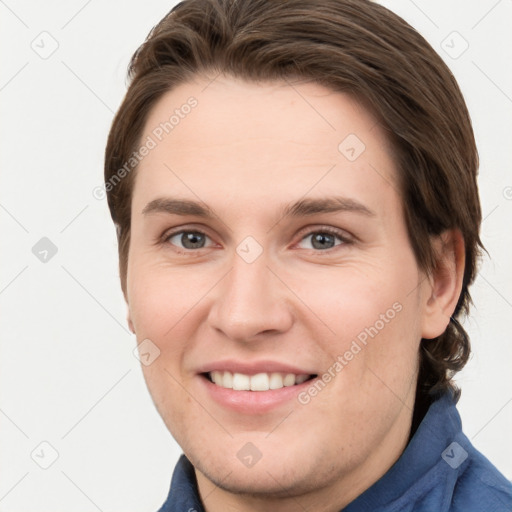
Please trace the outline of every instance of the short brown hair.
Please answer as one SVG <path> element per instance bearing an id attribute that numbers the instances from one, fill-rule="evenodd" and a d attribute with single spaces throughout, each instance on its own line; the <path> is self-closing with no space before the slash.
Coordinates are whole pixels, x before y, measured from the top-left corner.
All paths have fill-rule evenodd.
<path id="1" fill-rule="evenodd" d="M 471 301 L 468 288 L 475 276 L 481 245 L 479 235 L 481 212 L 477 184 L 478 157 L 470 118 L 463 97 L 451 72 L 425 39 L 401 18 L 385 8 L 368 0 L 289 0 L 285 2 L 262 0 L 185 0 L 174 7 L 151 32 L 132 58 L 129 68 L 130 86 L 113 122 L 106 147 L 105 178 L 109 206 L 118 234 L 121 283 L 126 295 L 126 278 L 130 236 L 131 202 L 136 166 L 113 186 L 112 180 L 138 146 L 148 113 L 164 93 L 199 76 L 214 77 L 220 73 L 253 82 L 301 80 L 313 81 L 335 91 L 353 94 L 372 108 L 387 131 L 394 149 L 405 217 L 411 244 L 420 268 L 430 272 L 437 264 L 431 237 L 449 229 L 459 229 L 465 241 L 465 266 L 462 290 L 455 311 L 445 332 L 434 340 L 421 340 L 418 390 L 423 393 L 439 392 L 449 388 L 458 393 L 451 379 L 465 364 L 470 353 L 469 338 L 457 318 L 467 313 Z"/>

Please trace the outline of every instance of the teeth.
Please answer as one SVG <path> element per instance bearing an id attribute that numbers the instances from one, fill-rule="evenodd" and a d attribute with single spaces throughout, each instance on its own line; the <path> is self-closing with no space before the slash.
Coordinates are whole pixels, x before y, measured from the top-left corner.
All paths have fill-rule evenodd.
<path id="1" fill-rule="evenodd" d="M 250 381 L 250 387 L 251 391 L 264 391 L 269 390 L 269 375 L 266 373 L 260 373 L 255 375 L 251 376 Z"/>
<path id="2" fill-rule="evenodd" d="M 304 374 L 294 375 L 296 374 L 270 373 L 259 373 L 251 376 L 239 373 L 232 373 L 228 371 L 212 371 L 209 375 L 212 381 L 218 386 L 230 389 L 237 390 L 265 391 L 279 389 L 302 383 L 309 379 L 310 375 Z"/>
<path id="3" fill-rule="evenodd" d="M 283 380 L 283 384 L 287 387 L 292 386 L 295 384 L 295 375 L 293 374 L 286 374 L 286 375 Z"/>
<path id="4" fill-rule="evenodd" d="M 250 380 L 251 380 L 250 376 L 238 373 L 234 373 L 233 378 L 232 389 L 237 390 L 250 390 Z"/>
<path id="5" fill-rule="evenodd" d="M 283 382 L 283 378 L 281 374 L 279 373 L 272 373 L 270 376 L 269 384 L 269 388 L 272 389 L 279 389 L 283 387 L 284 386 Z"/>
<path id="6" fill-rule="evenodd" d="M 223 373 L 223 377 L 222 381 L 219 385 L 226 388 L 233 388 L 233 374 L 230 372 L 220 372 L 218 373 Z"/>
<path id="7" fill-rule="evenodd" d="M 297 375 L 295 378 L 295 384 L 300 384 L 308 380 L 309 376 L 304 374 L 302 375 Z"/>
<path id="8" fill-rule="evenodd" d="M 223 377 L 222 372 L 218 371 L 215 371 L 211 372 L 211 377 L 214 383 L 218 385 L 222 385 L 223 379 Z"/>

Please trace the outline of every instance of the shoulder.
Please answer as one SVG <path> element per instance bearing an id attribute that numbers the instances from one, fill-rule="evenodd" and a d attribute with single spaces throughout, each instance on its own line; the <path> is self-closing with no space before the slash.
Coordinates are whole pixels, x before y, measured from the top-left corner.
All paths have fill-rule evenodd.
<path id="1" fill-rule="evenodd" d="M 487 511 L 492 512 L 512 512 L 512 485 L 485 456 L 476 449 L 464 435 L 461 444 L 467 452 L 467 464 L 458 477 L 453 492 L 450 511 L 455 512 Z"/>

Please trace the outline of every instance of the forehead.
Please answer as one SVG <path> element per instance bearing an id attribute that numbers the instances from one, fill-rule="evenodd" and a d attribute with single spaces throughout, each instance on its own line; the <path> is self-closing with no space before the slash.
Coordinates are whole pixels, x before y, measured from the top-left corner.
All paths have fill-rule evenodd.
<path id="1" fill-rule="evenodd" d="M 332 91 L 316 83 L 289 84 L 284 82 L 252 83 L 221 75 L 212 81 L 200 79 L 192 83 L 183 84 L 168 92 L 160 99 L 149 114 L 141 141 L 153 141 L 152 148 L 139 164 L 135 189 L 147 196 L 161 194 L 164 182 L 174 192 L 179 188 L 190 197 L 190 191 L 201 197 L 216 190 L 244 196 L 247 201 L 256 201 L 276 195 L 301 196 L 309 190 L 321 195 L 335 187 L 349 187 L 351 195 L 361 193 L 372 183 L 378 187 L 393 186 L 396 176 L 389 143 L 375 116 L 349 95 Z"/>

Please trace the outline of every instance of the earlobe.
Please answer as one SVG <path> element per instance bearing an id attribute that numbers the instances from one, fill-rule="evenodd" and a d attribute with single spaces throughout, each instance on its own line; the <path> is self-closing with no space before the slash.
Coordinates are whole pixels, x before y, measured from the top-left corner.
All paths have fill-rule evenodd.
<path id="1" fill-rule="evenodd" d="M 465 247 L 462 235 L 458 229 L 443 232 L 434 242 L 437 256 L 436 265 L 429 277 L 430 285 L 430 292 L 425 305 L 422 338 L 431 339 L 438 337 L 445 331 L 459 299 L 462 288 L 465 262 Z"/>
<path id="2" fill-rule="evenodd" d="M 135 329 L 133 323 L 131 319 L 131 314 L 129 308 L 128 310 L 127 317 L 127 321 L 129 329 L 134 335 L 135 333 Z"/>

